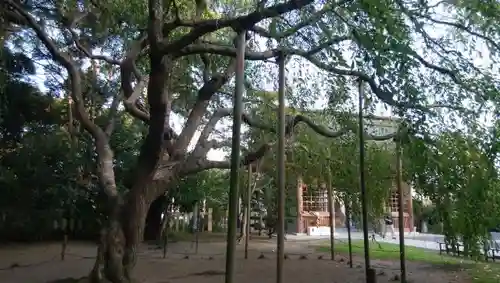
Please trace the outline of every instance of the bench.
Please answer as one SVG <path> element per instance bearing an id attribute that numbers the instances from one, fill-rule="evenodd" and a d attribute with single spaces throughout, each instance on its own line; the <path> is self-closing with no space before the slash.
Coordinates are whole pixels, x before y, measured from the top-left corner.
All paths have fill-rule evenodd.
<path id="1" fill-rule="evenodd" d="M 445 252 L 448 254 L 452 251 L 453 251 L 452 245 L 444 242 L 438 242 L 439 246 L 439 251 L 441 255 L 444 251 Z M 463 252 L 463 246 L 461 243 L 457 243 L 455 249 L 454 254 L 455 252 L 457 256 L 460 256 L 460 252 Z"/>
<path id="2" fill-rule="evenodd" d="M 485 257 L 486 261 L 490 258 L 494 261 L 496 260 L 494 259 L 500 259 L 500 246 L 496 241 L 492 240 L 488 242 L 487 242 L 484 248 Z M 488 253 L 491 253 L 491 255 L 488 255 Z"/>
<path id="3" fill-rule="evenodd" d="M 493 241 L 488 241 L 483 248 L 483 251 L 485 258 L 486 261 L 491 258 L 494 262 L 496 259 L 500 259 L 500 247 L 497 242 Z M 462 243 L 457 243 L 454 252 L 452 247 L 453 246 L 444 242 L 438 242 L 439 246 L 439 251 L 442 256 L 443 251 L 450 255 L 450 252 L 453 252 L 453 255 L 460 256 L 460 254 L 464 252 L 464 247 Z"/>

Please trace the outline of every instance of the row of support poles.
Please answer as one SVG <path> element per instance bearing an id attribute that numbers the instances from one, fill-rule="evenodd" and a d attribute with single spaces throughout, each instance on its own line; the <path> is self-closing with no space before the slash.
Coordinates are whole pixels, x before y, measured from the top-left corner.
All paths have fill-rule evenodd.
<path id="1" fill-rule="evenodd" d="M 236 241 L 239 195 L 239 172 L 241 160 L 240 155 L 241 125 L 242 121 L 243 107 L 244 72 L 245 50 L 246 45 L 245 38 L 246 33 L 243 31 L 238 34 L 237 41 L 236 72 L 235 70 L 235 88 L 234 95 L 232 141 L 230 182 L 229 203 L 228 224 L 226 258 L 226 264 L 225 283 L 233 283 L 235 276 Z"/>
<path id="2" fill-rule="evenodd" d="M 278 111 L 278 150 L 277 154 L 278 182 L 278 218 L 277 261 L 277 272 L 276 283 L 284 283 L 284 274 L 283 270 L 284 258 L 284 244 L 285 222 L 285 122 L 285 54 L 280 53 L 277 59 L 279 67 L 278 90 L 278 104 L 279 102 Z"/>
<path id="3" fill-rule="evenodd" d="M 233 283 L 235 276 L 235 265 L 237 221 L 238 213 L 239 179 L 239 171 L 241 162 L 240 153 L 241 130 L 243 101 L 245 48 L 245 32 L 241 32 L 238 36 L 234 99 L 232 145 L 229 202 L 228 229 L 227 238 L 225 283 Z M 284 283 L 284 274 L 283 270 L 284 258 L 285 213 L 285 129 L 286 125 L 285 108 L 285 54 L 279 54 L 277 60 L 279 67 L 278 106 L 278 165 L 278 221 L 277 226 L 278 230 L 277 241 L 277 272 L 276 283 Z M 250 209 L 250 203 L 248 199 L 251 198 L 250 178 L 251 172 L 251 167 L 249 164 L 249 186 L 247 194 L 247 227 L 245 252 L 245 256 L 248 257 L 248 249 Z"/>
<path id="4" fill-rule="evenodd" d="M 231 163 L 228 225 L 226 259 L 226 268 L 225 283 L 234 283 L 235 271 L 236 237 L 237 228 L 239 185 L 239 171 L 241 162 L 240 151 L 241 130 L 243 101 L 245 48 L 245 32 L 241 32 L 238 36 L 235 83 Z M 282 52 L 277 59 L 279 67 L 278 108 L 278 156 L 277 160 L 278 174 L 278 221 L 277 226 L 278 230 L 277 249 L 277 272 L 276 283 L 284 283 L 284 274 L 283 270 L 284 256 L 285 212 L 285 119 L 285 56 Z M 371 268 L 370 263 L 366 191 L 364 171 L 365 167 L 365 160 L 363 110 L 364 93 L 363 82 L 359 79 L 359 150 L 360 184 L 362 208 L 362 216 L 364 239 L 364 247 L 366 282 L 371 283 L 375 282 L 375 270 Z M 399 211 L 400 251 L 402 282 L 406 282 L 406 274 L 404 260 L 404 223 L 403 202 L 400 153 L 400 145 L 397 141 L 397 165 L 398 175 L 397 180 L 399 195 L 398 201 Z M 249 230 L 247 228 L 245 250 L 247 251 Z M 249 225 L 250 214 L 247 209 L 247 225 Z M 251 166 L 249 166 L 249 174 L 251 174 Z M 350 230 L 350 223 L 348 223 L 348 230 Z M 251 197 L 249 189 L 248 197 Z"/>

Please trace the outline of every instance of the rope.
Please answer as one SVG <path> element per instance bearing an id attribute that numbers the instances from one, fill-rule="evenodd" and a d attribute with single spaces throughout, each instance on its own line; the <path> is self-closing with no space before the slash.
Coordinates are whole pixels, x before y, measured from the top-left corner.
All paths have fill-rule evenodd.
<path id="1" fill-rule="evenodd" d="M 59 253 L 58 255 L 54 255 L 52 258 L 35 263 L 29 264 L 19 264 L 15 262 L 10 265 L 11 266 L 5 267 L 0 267 L 0 271 L 11 270 L 9 269 L 20 268 L 24 268 L 38 266 L 52 261 L 60 257 Z M 45 247 L 47 248 L 42 249 L 41 253 L 44 254 L 52 248 L 50 247 Z M 23 254 L 27 252 L 22 252 L 22 254 Z"/>
<path id="2" fill-rule="evenodd" d="M 10 266 L 6 267 L 0 268 L 0 271 L 4 271 L 21 268 L 35 267 L 38 266 L 51 262 L 55 261 L 58 258 L 60 258 L 60 255 L 56 255 L 51 258 L 50 259 L 41 261 L 36 263 L 28 264 L 22 264 L 12 263 Z"/>

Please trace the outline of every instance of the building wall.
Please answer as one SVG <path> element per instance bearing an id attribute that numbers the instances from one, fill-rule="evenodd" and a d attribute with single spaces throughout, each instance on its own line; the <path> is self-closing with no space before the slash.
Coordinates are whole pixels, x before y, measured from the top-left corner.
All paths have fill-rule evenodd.
<path id="1" fill-rule="evenodd" d="M 320 192 L 311 198 L 310 196 L 304 194 L 304 189 L 305 183 L 304 185 L 299 177 L 297 184 L 297 197 L 298 201 L 297 210 L 296 233 L 306 233 L 308 227 L 315 226 L 330 226 L 330 215 L 328 211 L 328 196 L 326 190 Z M 335 200 L 334 207 L 335 227 L 343 227 L 345 222 L 345 210 L 343 204 L 336 201 Z M 315 222 L 319 215 L 319 222 Z"/>
<path id="2" fill-rule="evenodd" d="M 289 230 L 299 233 L 306 233 L 308 227 L 315 226 L 330 226 L 330 215 L 327 208 L 326 199 L 322 200 L 319 200 L 319 203 L 315 205 L 311 205 L 309 198 L 303 195 L 303 183 L 298 181 L 297 194 L 299 200 L 297 208 L 297 219 L 295 223 L 294 222 L 296 229 Z M 410 186 L 404 182 L 403 187 L 403 198 L 404 206 L 403 204 L 404 223 L 405 231 L 408 232 L 413 231 L 414 226 L 411 190 Z M 397 198 L 398 198 L 398 193 L 394 188 L 393 192 L 387 201 L 386 211 L 391 213 L 394 223 L 396 230 L 399 226 L 399 214 Z M 335 202 L 334 207 L 335 227 L 345 227 L 345 207 L 343 203 Z M 318 215 L 319 217 L 319 222 L 315 222 Z"/>
<path id="3" fill-rule="evenodd" d="M 413 203 L 412 191 L 410 186 L 406 183 L 403 182 L 402 187 L 403 185 L 403 203 L 404 225 L 406 232 L 413 231 L 414 229 Z M 387 207 L 387 211 L 390 211 L 394 222 L 394 227 L 397 229 L 399 226 L 398 191 L 394 188 L 388 202 L 389 206 Z"/>

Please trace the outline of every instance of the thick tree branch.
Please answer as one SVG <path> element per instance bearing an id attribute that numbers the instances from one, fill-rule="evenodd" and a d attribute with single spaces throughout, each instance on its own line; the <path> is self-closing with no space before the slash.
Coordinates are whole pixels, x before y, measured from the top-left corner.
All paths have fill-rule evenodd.
<path id="1" fill-rule="evenodd" d="M 120 65 L 121 81 L 121 86 L 124 97 L 124 107 L 130 114 L 146 123 L 149 123 L 149 114 L 144 110 L 139 109 L 138 106 L 137 100 L 147 84 L 149 78 L 143 78 L 137 70 L 135 66 L 135 61 L 139 55 L 148 45 L 147 35 L 142 34 L 133 44 Z M 133 75 L 139 81 L 135 89 L 132 86 Z"/>
<path id="2" fill-rule="evenodd" d="M 204 170 L 215 169 L 230 169 L 230 161 L 216 161 L 210 160 L 206 159 L 200 159 L 194 164 L 191 163 L 189 167 L 181 171 L 181 174 L 190 174 L 199 172 Z M 264 144 L 260 148 L 253 152 L 249 153 L 243 157 L 241 163 L 241 167 L 247 166 L 247 165 L 259 160 L 276 145 L 276 141 Z M 389 140 L 395 138 L 397 134 L 393 134 L 381 136 L 375 136 L 366 134 L 368 139 L 366 140 L 373 140 L 380 141 Z M 339 131 L 336 135 L 337 137 L 347 133 L 347 131 Z M 329 136 L 333 138 L 333 135 Z"/>
<path id="3" fill-rule="evenodd" d="M 209 160 L 205 158 L 201 158 L 192 163 L 187 163 L 187 165 L 179 171 L 181 175 L 186 175 L 195 173 L 211 169 L 230 169 L 230 161 L 217 161 Z M 263 157 L 273 146 L 277 142 L 268 143 L 264 144 L 257 150 L 253 152 L 249 153 L 243 157 L 241 163 L 241 167 L 247 166 Z"/>
<path id="4" fill-rule="evenodd" d="M 143 184 L 153 180 L 159 164 L 165 160 L 169 145 L 165 143 L 165 138 L 172 138 L 169 132 L 168 117 L 170 110 L 170 93 L 169 84 L 172 77 L 173 64 L 174 58 L 161 52 L 161 42 L 163 39 L 163 32 L 161 24 L 163 21 L 163 4 L 162 0 L 148 0 L 148 12 L 149 16 L 148 25 L 148 35 L 146 39 L 150 44 L 149 59 L 150 69 L 147 90 L 147 100 L 150 112 L 148 124 L 148 132 L 144 140 L 139 156 L 135 174 L 133 190 L 141 194 L 147 195 L 151 194 Z M 129 61 L 129 66 L 134 67 L 133 61 Z M 134 94 L 129 90 L 128 95 L 132 96 Z M 141 49 L 139 44 L 137 55 Z M 152 195 L 156 195 L 155 191 Z"/>
<path id="5" fill-rule="evenodd" d="M 120 61 L 113 58 L 109 56 L 101 55 L 96 55 L 92 54 L 92 51 L 85 47 L 81 42 L 78 35 L 74 30 L 77 24 L 90 14 L 87 12 L 75 13 L 68 17 L 68 14 L 63 11 L 60 7 L 56 7 L 56 10 L 60 17 L 63 24 L 71 34 L 72 39 L 77 49 L 90 59 L 101 60 L 113 65 L 119 65 Z"/>
<path id="6" fill-rule="evenodd" d="M 211 149 L 206 147 L 207 140 L 201 140 L 202 136 L 207 139 L 210 133 L 221 118 L 231 115 L 232 110 L 228 108 L 224 108 L 215 113 L 200 136 L 197 146 L 194 151 L 192 156 L 187 161 L 185 167 L 181 168 L 179 174 L 189 174 L 215 168 L 224 169 L 230 168 L 230 161 L 211 161 L 206 159 L 206 156 L 201 156 L 200 153 L 207 152 Z M 315 123 L 308 117 L 300 115 L 294 116 L 287 116 L 287 123 L 285 133 L 286 139 L 292 134 L 296 126 L 300 123 L 304 123 L 315 132 L 322 136 L 330 138 L 337 138 L 349 133 L 356 133 L 359 129 L 353 124 L 344 125 L 340 130 L 333 130 Z M 258 160 L 264 156 L 276 143 L 275 141 L 264 144 L 257 150 L 248 154 L 242 158 L 241 166 L 245 166 Z M 253 128 L 257 128 L 276 133 L 276 127 L 269 126 L 258 123 L 251 119 L 248 115 L 243 114 L 243 121 Z M 378 136 L 369 134 L 365 132 L 365 140 L 383 141 L 393 139 L 399 134 L 396 133 Z"/>
<path id="7" fill-rule="evenodd" d="M 117 92 L 113 97 L 111 105 L 110 105 L 108 117 L 106 126 L 105 127 L 105 132 L 109 139 L 114 129 L 115 123 L 115 122 L 118 112 L 118 107 L 120 103 L 120 96 Z"/>
<path id="8" fill-rule="evenodd" d="M 71 33 L 75 44 L 79 50 L 91 59 L 102 60 L 110 64 L 116 64 L 120 65 L 121 79 L 121 87 L 124 93 L 124 105 L 126 110 L 133 116 L 147 123 L 149 122 L 149 114 L 145 108 L 140 106 L 138 100 L 148 82 L 149 77 L 143 78 L 135 65 L 135 61 L 137 58 L 148 46 L 147 36 L 144 34 L 140 35 L 138 39 L 132 44 L 132 46 L 125 56 L 123 61 L 116 60 L 108 56 L 100 55 L 94 55 L 80 43 L 78 36 L 73 29 L 81 17 L 69 20 L 70 22 L 68 29 Z M 133 74 L 138 82 L 136 86 L 132 87 L 132 76 Z"/>
<path id="9" fill-rule="evenodd" d="M 74 30 L 75 26 L 83 19 L 89 14 L 87 13 L 78 13 L 73 16 L 73 18 L 67 18 L 59 8 L 58 11 L 63 19 L 63 23 L 67 23 L 66 27 L 69 31 L 71 33 L 72 39 L 77 48 L 87 57 L 92 60 L 101 60 L 113 65 L 119 65 L 122 63 L 120 61 L 112 58 L 113 57 L 102 55 L 95 55 L 89 50 L 80 42 L 78 34 Z M 115 94 L 113 97 L 109 112 L 106 126 L 104 131 L 108 137 L 110 137 L 114 128 L 115 121 L 119 104 L 120 103 L 119 94 Z"/>
<path id="10" fill-rule="evenodd" d="M 215 76 L 199 90 L 198 94 L 198 98 L 190 113 L 182 131 L 179 138 L 175 144 L 175 149 L 180 154 L 186 151 L 187 146 L 191 140 L 199 125 L 202 119 L 210 100 L 215 93 L 234 75 L 235 67 L 235 61 L 231 61 L 230 65 L 224 74 L 219 75 Z"/>
<path id="11" fill-rule="evenodd" d="M 225 109 L 220 109 L 214 113 L 209 121 L 205 126 L 199 137 L 192 154 L 190 155 L 195 157 L 193 158 L 203 157 L 207 154 L 210 149 L 207 143 L 210 136 L 218 122 L 223 118 L 229 116 L 231 113 L 231 109 L 223 108 Z"/>
<path id="12" fill-rule="evenodd" d="M 138 104 L 138 100 L 144 91 L 149 81 L 149 76 L 141 77 L 129 97 L 123 97 L 125 98 L 123 102 L 126 110 L 133 116 L 149 124 L 149 114 L 145 111 L 139 109 Z"/>
<path id="13" fill-rule="evenodd" d="M 11 24 L 20 25 L 22 26 L 27 24 L 25 18 L 19 13 L 15 12 L 15 10 L 10 11 L 7 7 L 0 6 L 2 8 L 0 12 L 3 18 L 5 23 Z M 4 3 L 0 4 L 3 5 L 3 4 Z"/>
<path id="14" fill-rule="evenodd" d="M 356 77 L 368 83 L 373 93 L 384 102 L 390 105 L 405 108 L 414 108 L 426 111 L 431 107 L 423 105 L 408 103 L 403 103 L 395 101 L 392 93 L 384 89 L 376 82 L 374 78 L 360 71 L 344 69 L 338 68 L 330 64 L 325 63 L 311 55 L 321 50 L 316 47 L 306 51 L 302 50 L 287 48 L 281 48 L 272 49 L 261 52 L 246 51 L 245 55 L 245 59 L 250 60 L 265 60 L 276 57 L 282 52 L 288 55 L 294 55 L 302 57 L 321 69 L 339 75 Z M 212 44 L 193 44 L 183 49 L 178 56 L 193 54 L 208 53 L 234 57 L 236 56 L 236 49 L 232 47 Z M 408 55 L 415 58 L 426 67 L 437 71 L 448 76 L 457 83 L 461 83 L 452 71 L 442 67 L 436 66 L 426 61 L 416 53 Z M 342 36 L 328 41 L 327 43 L 331 45 L 351 38 L 346 36 Z M 432 108 L 446 108 L 446 105 L 439 105 L 433 104 Z M 451 108 L 457 109 L 456 106 Z"/>
<path id="15" fill-rule="evenodd" d="M 113 165 L 113 153 L 109 146 L 108 138 L 104 131 L 91 120 L 88 113 L 85 109 L 82 93 L 82 81 L 78 67 L 68 55 L 59 50 L 54 42 L 32 16 L 13 0 L 5 0 L 10 7 L 21 15 L 25 19 L 28 26 L 33 29 L 37 36 L 48 50 L 54 60 L 66 68 L 71 82 L 71 96 L 74 103 L 77 116 L 85 129 L 91 134 L 94 139 L 98 156 L 100 171 L 99 169 L 100 181 L 106 194 L 111 198 L 115 198 L 119 195 L 116 186 Z"/>
<path id="16" fill-rule="evenodd" d="M 149 17 L 148 24 L 148 37 L 150 44 L 151 49 L 151 53 L 159 54 L 161 52 L 160 49 L 159 44 L 163 39 L 162 25 L 163 19 L 163 1 L 159 0 L 148 0 L 148 13 Z"/>
<path id="17" fill-rule="evenodd" d="M 90 59 L 97 60 L 105 61 L 106 62 L 113 65 L 119 65 L 121 62 L 109 56 L 103 55 L 98 55 L 92 54 L 92 52 L 85 47 L 80 41 L 77 34 L 73 29 L 75 27 L 67 27 L 70 32 L 72 36 L 73 41 L 75 45 L 84 55 Z"/>
<path id="18" fill-rule="evenodd" d="M 200 158 L 204 158 L 209 150 L 222 143 L 209 141 L 210 136 L 214 130 L 217 124 L 222 118 L 230 116 L 232 113 L 232 108 L 221 108 L 214 113 L 209 121 L 204 128 L 199 137 L 192 154 L 190 155 L 190 159 L 196 160 Z M 250 127 L 257 128 L 268 131 L 275 131 L 275 129 L 273 128 L 253 120 L 247 114 L 243 114 L 242 117 L 243 122 L 249 125 Z M 228 143 L 223 143 L 221 144 L 225 145 Z"/>
<path id="19" fill-rule="evenodd" d="M 317 46 L 306 51 L 302 51 L 297 49 L 283 48 L 278 48 L 260 52 L 255 52 L 250 50 L 246 50 L 245 55 L 245 59 L 250 60 L 264 60 L 276 57 L 280 52 L 284 52 L 289 55 L 299 55 L 303 57 L 310 57 L 328 47 L 338 43 L 352 39 L 350 36 L 338 36 L 322 43 Z M 220 55 L 234 57 L 236 56 L 236 47 L 225 45 L 221 45 L 214 43 L 206 43 L 193 44 L 185 48 L 178 53 L 177 56 L 183 56 L 195 54 L 205 54 L 207 53 Z"/>
<path id="20" fill-rule="evenodd" d="M 211 62 L 208 56 L 208 54 L 204 53 L 202 54 L 200 54 L 200 58 L 202 61 L 204 65 L 203 72 L 203 82 L 205 83 L 209 82 L 210 78 L 210 70 Z"/>
<path id="21" fill-rule="evenodd" d="M 319 21 L 329 12 L 330 12 L 336 8 L 352 1 L 353 0 L 343 0 L 333 4 L 329 3 L 325 4 L 323 8 L 309 16 L 305 19 L 298 23 L 292 26 L 288 29 L 282 32 L 273 34 L 264 28 L 256 26 L 249 29 L 254 32 L 263 37 L 273 39 L 279 42 L 280 41 L 297 33 L 302 29 L 313 25 Z"/>
<path id="22" fill-rule="evenodd" d="M 213 95 L 225 84 L 231 79 L 235 72 L 236 68 L 236 60 L 232 59 L 229 64 L 224 73 L 216 75 L 206 82 L 198 92 L 198 96 L 194 106 L 191 110 L 180 135 L 174 146 L 175 151 L 174 155 L 181 155 L 185 154 L 188 145 L 198 128 L 205 113 L 209 103 Z M 205 55 L 208 53 L 199 53 Z"/>
<path id="23" fill-rule="evenodd" d="M 134 63 L 134 59 L 139 53 L 141 49 L 146 47 L 145 41 L 146 43 L 145 36 L 135 43 L 135 48 L 133 45 L 126 58 L 121 65 L 122 80 L 122 88 L 124 92 L 124 105 L 126 110 L 133 116 L 143 121 L 144 123 L 149 124 L 150 116 L 146 109 L 139 104 L 139 98 L 148 84 L 149 82 L 149 76 L 142 76 L 135 67 Z M 164 125 L 164 130 L 163 139 L 164 143 L 163 148 L 165 148 L 170 156 L 173 152 L 173 147 L 174 141 L 178 139 L 178 137 L 169 124 L 170 106 L 169 100 L 167 103 Z M 131 84 L 132 76 L 133 74 L 139 81 L 134 89 Z M 167 101 L 169 98 L 167 92 Z M 169 83 L 166 77 L 165 80 Z"/>
<path id="24" fill-rule="evenodd" d="M 25 19 L 28 26 L 29 26 L 34 30 L 38 37 L 46 47 L 53 58 L 55 60 L 66 68 L 71 80 L 71 94 L 79 117 L 84 127 L 95 137 L 100 137 L 103 133 L 101 129 L 91 121 L 84 107 L 82 95 L 82 80 L 79 71 L 70 57 L 66 54 L 60 51 L 54 42 L 33 17 L 14 1 L 12 0 L 7 0 L 7 3 Z"/>
<path id="25" fill-rule="evenodd" d="M 135 175 L 133 189 L 143 194 L 149 194 L 144 186 L 140 184 L 153 180 L 159 163 L 163 160 L 164 154 L 166 150 L 164 140 L 166 131 L 165 126 L 165 121 L 168 112 L 169 94 L 166 88 L 169 78 L 172 74 L 172 58 L 170 57 L 161 55 L 151 50 L 149 58 L 151 67 L 150 72 L 150 78 L 148 84 L 148 91 L 147 96 L 150 113 L 148 132 L 144 140 L 138 160 Z"/>
<path id="26" fill-rule="evenodd" d="M 312 0 L 293 0 L 278 4 L 270 7 L 255 11 L 247 15 L 228 19 L 217 19 L 201 21 L 190 24 L 193 28 L 190 32 L 179 39 L 171 43 L 164 43 L 162 50 L 164 54 L 174 53 L 191 44 L 204 35 L 220 29 L 230 27 L 236 31 L 247 30 L 253 27 L 257 23 L 265 19 L 275 17 L 300 8 L 315 2 Z M 189 23 L 176 22 L 177 26 L 189 26 Z"/>
<path id="27" fill-rule="evenodd" d="M 321 19 L 328 12 L 335 8 L 327 4 L 324 8 L 318 11 L 299 23 L 292 27 L 280 33 L 273 34 L 264 28 L 257 26 L 248 29 L 254 32 L 263 37 L 274 39 L 278 41 L 293 35 L 303 28 L 307 27 L 313 24 Z M 335 5 L 338 6 L 339 4 Z M 348 1 L 343 1 L 346 2 Z"/>

